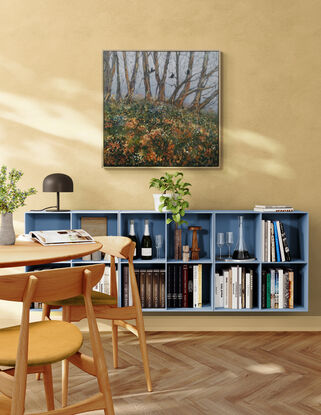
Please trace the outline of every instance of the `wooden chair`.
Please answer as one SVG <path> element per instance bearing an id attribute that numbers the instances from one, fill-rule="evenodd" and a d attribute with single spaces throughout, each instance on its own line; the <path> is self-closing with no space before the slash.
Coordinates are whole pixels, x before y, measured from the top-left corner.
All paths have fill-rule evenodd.
<path id="1" fill-rule="evenodd" d="M 110 255 L 111 259 L 110 265 L 111 269 L 110 276 L 111 295 L 104 294 L 92 291 L 92 301 L 96 318 L 112 320 L 112 332 L 113 358 L 114 368 L 118 368 L 118 326 L 122 327 L 130 331 L 137 336 L 139 340 L 148 391 L 152 391 L 152 386 L 147 351 L 145 332 L 140 299 L 133 263 L 133 256 L 136 244 L 126 237 L 111 236 L 95 237 L 95 239 L 103 245 L 101 251 Z M 42 319 L 50 318 L 50 310 L 54 308 L 63 308 L 63 320 L 69 322 L 78 321 L 86 316 L 86 312 L 83 301 L 83 297 L 79 296 L 74 298 L 69 298 L 62 301 L 51 301 L 44 305 Z M 130 282 L 132 290 L 133 301 L 133 305 L 128 307 L 118 307 L 117 300 L 117 291 L 116 276 L 115 257 L 128 260 Z M 67 405 L 68 383 L 68 359 L 63 364 L 63 405 Z M 126 320 L 136 320 L 136 325 L 129 324 Z"/>
<path id="2" fill-rule="evenodd" d="M 48 411 L 38 413 L 38 415 L 52 414 L 69 415 L 102 409 L 106 415 L 114 415 L 112 398 L 105 359 L 91 300 L 92 287 L 100 280 L 104 270 L 104 264 L 92 266 L 50 270 L 3 276 L 0 277 L 0 300 L 19 301 L 23 302 L 21 325 L 7 328 L 0 329 L 0 366 L 14 367 L 0 372 L 0 415 L 23 415 L 25 411 L 26 382 L 28 373 L 43 373 Z M 66 359 L 90 374 L 97 376 L 100 392 L 89 398 L 65 408 L 54 410 L 54 401 L 52 380 L 51 363 Z M 32 301 L 42 302 L 51 301 L 57 298 L 58 294 L 64 298 L 79 295 L 83 295 L 88 321 L 93 357 L 85 356 L 79 352 L 83 339 L 81 332 L 75 325 L 61 321 L 43 321 L 29 324 L 29 309 Z"/>

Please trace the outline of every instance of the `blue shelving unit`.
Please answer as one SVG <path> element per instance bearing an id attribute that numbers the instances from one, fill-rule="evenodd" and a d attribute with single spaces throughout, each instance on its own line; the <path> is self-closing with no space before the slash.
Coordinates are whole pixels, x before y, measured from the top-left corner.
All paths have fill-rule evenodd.
<path id="1" fill-rule="evenodd" d="M 182 312 L 186 313 L 217 312 L 308 312 L 308 301 L 309 217 L 307 212 L 297 211 L 292 212 L 262 213 L 249 210 L 191 210 L 186 212 L 185 218 L 189 225 L 195 225 L 203 227 L 198 234 L 198 243 L 200 250 L 200 259 L 196 261 L 188 261 L 189 265 L 201 263 L 203 267 L 203 308 L 169 308 L 145 309 L 146 312 L 169 313 Z M 152 239 L 157 234 L 162 234 L 164 242 L 159 259 L 156 259 L 156 249 L 153 254 L 154 258 L 148 262 L 140 259 L 134 261 L 136 268 L 164 269 L 167 274 L 169 264 L 183 264 L 183 261 L 174 260 L 174 237 L 174 224 L 166 225 L 167 213 L 160 213 L 153 210 L 77 210 L 68 212 L 48 212 L 30 211 L 25 214 L 25 233 L 36 230 L 50 230 L 80 228 L 80 217 L 107 217 L 107 235 L 127 235 L 129 231 L 129 221 L 134 218 L 136 235 L 141 240 L 144 227 L 144 219 L 150 219 L 150 228 Z M 238 219 L 239 215 L 244 215 L 244 234 L 249 253 L 254 256 L 256 260 L 241 264 L 248 268 L 252 268 L 256 279 L 254 297 L 254 309 L 232 309 L 216 307 L 214 298 L 215 273 L 236 263 L 218 259 L 218 249 L 216 245 L 216 233 L 229 231 L 233 232 L 235 243 L 238 236 Z M 261 304 L 261 275 L 263 269 L 276 268 L 294 268 L 295 280 L 295 303 L 293 309 L 262 309 Z M 284 226 L 292 258 L 290 262 L 262 262 L 261 220 L 281 220 Z M 98 261 L 84 261 L 79 259 L 46 265 L 52 267 L 64 267 L 95 263 Z M 187 225 L 182 225 L 182 244 L 192 246 L 192 234 Z M 119 302 L 121 302 L 121 278 L 123 267 L 127 261 L 121 259 L 118 263 L 118 272 Z M 226 256 L 229 250 L 225 245 L 222 249 L 222 255 Z M 29 266 L 28 270 L 35 269 Z M 108 261 L 100 261 L 108 264 Z"/>

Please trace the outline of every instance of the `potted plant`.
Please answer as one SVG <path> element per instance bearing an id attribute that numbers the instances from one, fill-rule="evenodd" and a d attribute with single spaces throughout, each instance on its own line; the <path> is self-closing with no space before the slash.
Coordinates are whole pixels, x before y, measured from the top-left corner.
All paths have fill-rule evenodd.
<path id="1" fill-rule="evenodd" d="M 164 176 L 162 176 L 158 179 L 153 177 L 150 182 L 150 188 L 155 188 L 160 190 L 162 194 L 158 194 L 156 198 L 154 194 L 155 209 L 161 212 L 172 212 L 172 217 L 167 219 L 167 224 L 175 222 L 174 255 L 175 259 L 182 259 L 182 239 L 181 235 L 182 232 L 179 226 L 188 222 L 182 219 L 185 215 L 185 211 L 189 207 L 189 203 L 186 199 L 186 197 L 191 195 L 189 188 L 191 184 L 183 181 L 183 172 L 178 172 L 171 174 L 166 172 Z"/>
<path id="2" fill-rule="evenodd" d="M 21 178 L 23 174 L 22 172 L 14 168 L 9 172 L 7 171 L 7 167 L 3 165 L 0 171 L 0 207 L 1 217 L 0 240 L 0 245 L 13 245 L 15 242 L 15 234 L 13 224 L 13 219 L 12 215 L 14 211 L 20 207 L 25 205 L 25 201 L 28 196 L 36 193 L 36 188 L 30 188 L 25 191 L 23 191 L 17 188 L 17 183 Z"/>

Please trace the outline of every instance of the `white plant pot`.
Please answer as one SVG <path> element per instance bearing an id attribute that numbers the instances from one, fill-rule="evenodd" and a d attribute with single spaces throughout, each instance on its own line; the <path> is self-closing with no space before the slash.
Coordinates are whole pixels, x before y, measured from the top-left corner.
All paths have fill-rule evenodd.
<path id="1" fill-rule="evenodd" d="M 163 194 L 153 194 L 154 202 L 154 207 L 155 211 L 160 212 L 159 207 L 160 206 L 162 202 L 161 203 L 160 198 L 161 196 L 168 197 L 171 195 Z M 169 212 L 171 211 L 164 208 L 163 207 L 162 212 Z"/>

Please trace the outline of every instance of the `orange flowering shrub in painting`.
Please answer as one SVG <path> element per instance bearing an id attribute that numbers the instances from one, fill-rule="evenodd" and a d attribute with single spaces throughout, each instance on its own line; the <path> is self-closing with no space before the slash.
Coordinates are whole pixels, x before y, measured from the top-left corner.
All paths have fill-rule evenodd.
<path id="1" fill-rule="evenodd" d="M 213 112 L 198 112 L 185 108 L 181 108 L 168 104 L 155 101 L 139 100 L 128 101 L 124 100 L 117 101 L 112 99 L 104 104 L 104 167 L 214 167 L 219 165 L 219 136 L 217 115 Z"/>

